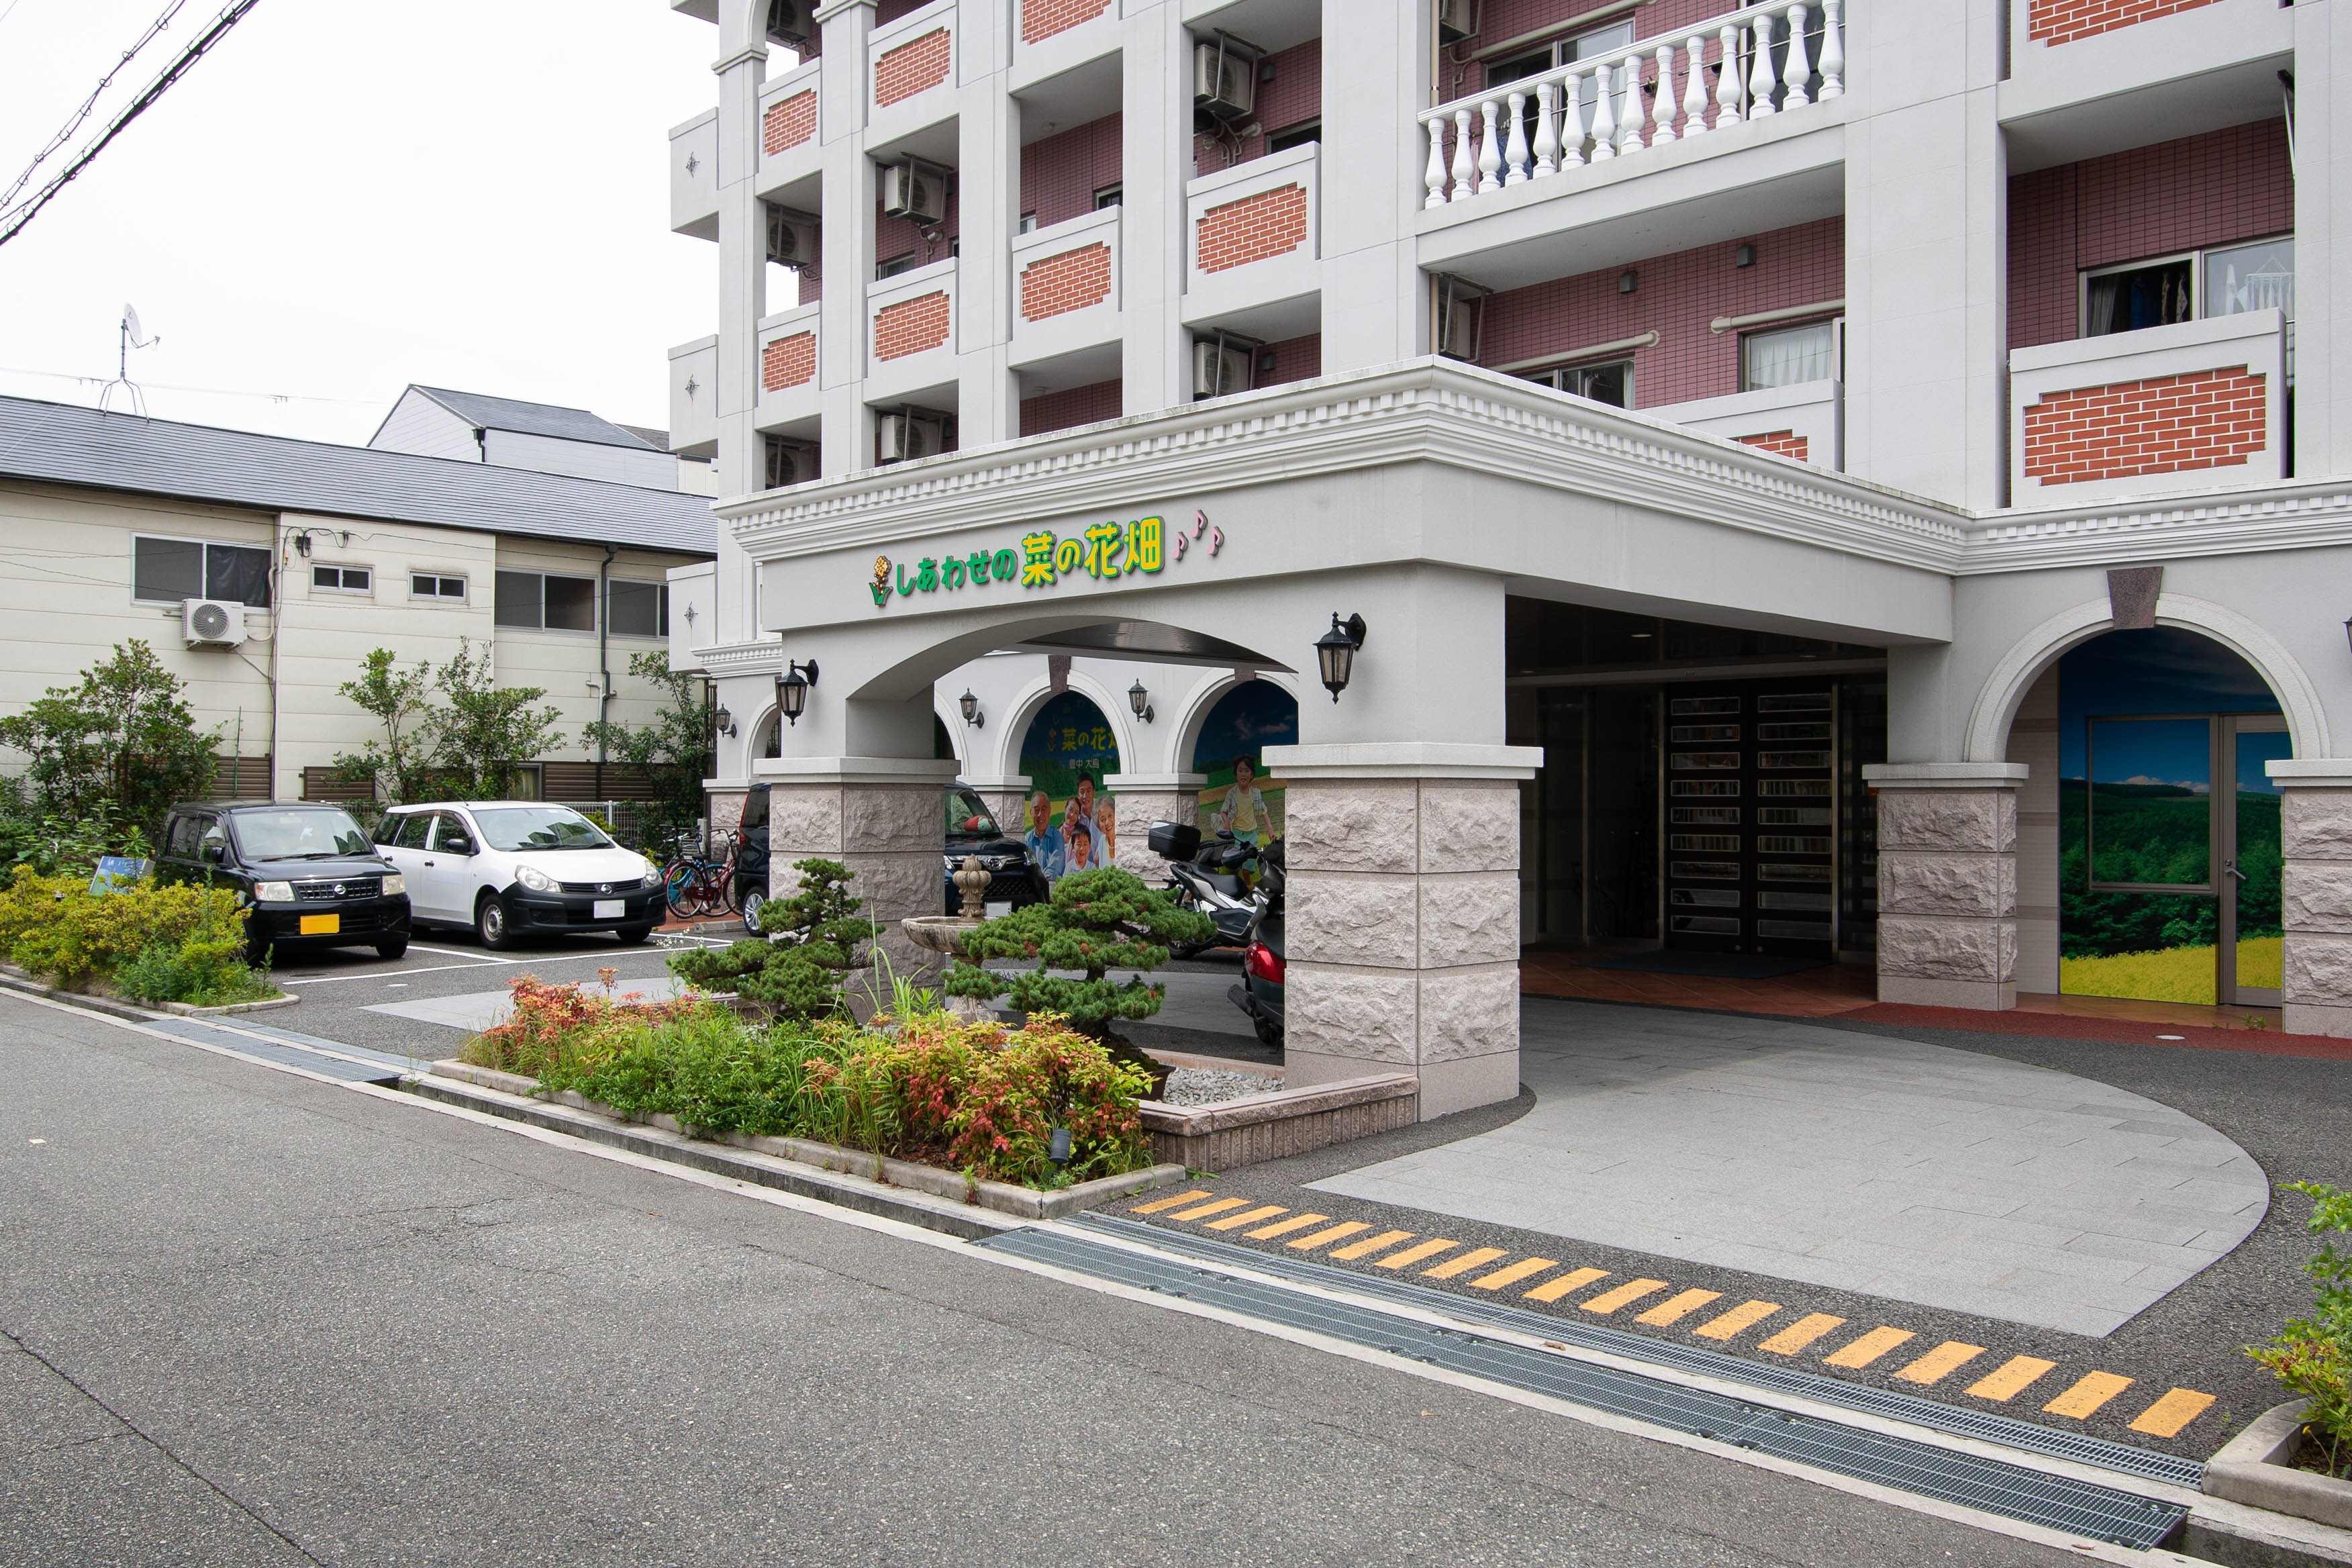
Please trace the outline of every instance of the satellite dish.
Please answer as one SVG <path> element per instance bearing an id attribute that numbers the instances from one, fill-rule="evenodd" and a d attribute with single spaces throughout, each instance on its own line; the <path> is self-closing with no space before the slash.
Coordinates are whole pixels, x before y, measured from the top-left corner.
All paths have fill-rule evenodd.
<path id="1" fill-rule="evenodd" d="M 144 336 L 139 316 L 134 307 L 126 303 L 123 311 L 123 325 L 131 341 L 134 343 L 140 342 Z"/>
<path id="2" fill-rule="evenodd" d="M 137 385 L 129 379 L 127 372 L 127 355 L 131 349 L 153 346 L 160 342 L 160 337 L 146 339 L 136 309 L 126 302 L 119 326 L 119 376 L 101 390 L 98 405 L 101 413 L 109 412 L 112 395 L 118 386 L 126 391 L 131 410 L 142 417 L 146 416 L 143 398 Z"/>

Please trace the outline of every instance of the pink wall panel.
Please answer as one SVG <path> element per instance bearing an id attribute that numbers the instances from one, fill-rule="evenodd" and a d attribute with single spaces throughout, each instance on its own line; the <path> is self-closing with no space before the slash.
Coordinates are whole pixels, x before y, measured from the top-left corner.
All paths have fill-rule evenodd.
<path id="1" fill-rule="evenodd" d="M 1265 345 L 1275 356 L 1275 369 L 1270 373 L 1261 371 L 1256 377 L 1256 387 L 1264 388 L 1316 378 L 1321 374 L 1320 331 Z"/>
<path id="2" fill-rule="evenodd" d="M 2012 177 L 2009 189 L 2010 347 L 2021 347 L 2073 340 L 2078 333 L 2078 273 L 2084 269 L 2285 233 L 2294 227 L 2293 182 L 2282 121 L 2271 119 Z"/>
<path id="3" fill-rule="evenodd" d="M 1021 211 L 1034 213 L 1040 228 L 1093 211 L 1095 191 L 1120 182 L 1122 163 L 1121 114 L 1114 113 L 1030 142 L 1023 148 L 1021 163 Z"/>
<path id="4" fill-rule="evenodd" d="M 1116 418 L 1122 414 L 1122 380 L 1113 379 L 1023 399 L 1021 405 L 1021 436 L 1025 438 L 1094 422 Z"/>
<path id="5" fill-rule="evenodd" d="M 1758 253 L 1753 267 L 1735 267 L 1736 240 L 1646 259 L 1635 264 L 1638 289 L 1631 295 L 1619 293 L 1620 267 L 1548 281 L 1496 295 L 1487 302 L 1480 363 L 1500 366 L 1658 331 L 1659 343 L 1633 353 L 1635 406 L 1644 408 L 1738 392 L 1738 334 L 1709 331 L 1710 320 L 1814 303 L 1843 297 L 1843 218 L 1833 217 L 1749 237 Z"/>

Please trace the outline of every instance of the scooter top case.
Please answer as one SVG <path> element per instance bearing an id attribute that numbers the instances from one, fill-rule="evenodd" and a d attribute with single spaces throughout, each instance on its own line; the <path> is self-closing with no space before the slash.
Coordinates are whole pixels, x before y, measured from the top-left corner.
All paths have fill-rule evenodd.
<path id="1" fill-rule="evenodd" d="M 1151 826 L 1148 832 L 1148 845 L 1152 853 L 1170 861 L 1192 861 L 1199 851 L 1202 837 L 1196 826 L 1161 821 Z"/>

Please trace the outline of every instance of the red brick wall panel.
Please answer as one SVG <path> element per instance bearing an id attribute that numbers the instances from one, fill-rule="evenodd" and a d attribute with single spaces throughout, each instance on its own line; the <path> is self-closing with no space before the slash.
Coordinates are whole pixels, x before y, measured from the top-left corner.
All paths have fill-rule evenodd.
<path id="1" fill-rule="evenodd" d="M 1101 16 L 1109 8 L 1110 0 L 1020 0 L 1021 37 L 1024 44 L 1033 44 Z"/>
<path id="2" fill-rule="evenodd" d="M 2200 7 L 2214 0 L 2029 0 L 2029 37 L 2053 46 L 2102 34 L 2149 20 Z"/>
<path id="3" fill-rule="evenodd" d="M 1119 417 L 1123 411 L 1123 388 L 1121 379 L 1113 379 L 1024 399 L 1020 405 L 1021 436 L 1024 438 L 1079 426 Z"/>
<path id="4" fill-rule="evenodd" d="M 1110 296 L 1112 266 L 1109 245 L 1101 242 L 1040 258 L 1024 267 L 1019 279 L 1022 319 L 1035 321 L 1101 303 Z"/>
<path id="5" fill-rule="evenodd" d="M 765 154 L 772 156 L 806 142 L 814 135 L 817 125 L 817 93 L 812 89 L 779 100 L 770 108 L 763 119 L 762 142 Z"/>
<path id="6" fill-rule="evenodd" d="M 1307 202 L 1304 187 L 1294 183 L 1209 207 L 1196 223 L 1195 254 L 1200 271 L 1210 274 L 1292 253 L 1305 245 L 1307 237 Z"/>
<path id="7" fill-rule="evenodd" d="M 1711 319 L 1798 307 L 1843 297 L 1843 219 L 1832 217 L 1748 237 L 1756 248 L 1755 263 L 1745 268 L 1735 266 L 1736 240 L 1637 261 L 1637 291 L 1619 293 L 1620 266 L 1497 293 L 1486 301 L 1480 362 L 1486 365 L 1524 364 L 1595 343 L 1624 340 L 1655 330 L 1658 344 L 1633 352 L 1635 405 L 1644 408 L 1737 393 L 1739 389 L 1739 334 L 1709 331 Z"/>
<path id="8" fill-rule="evenodd" d="M 1037 227 L 1046 227 L 1094 210 L 1096 191 L 1122 182 L 1122 116 L 1116 112 L 1025 144 L 1021 151 L 1021 210 L 1034 215 Z"/>
<path id="9" fill-rule="evenodd" d="M 2046 486 L 2244 465 L 2267 446 L 2268 417 L 2265 377 L 2242 366 L 2084 387 L 2045 395 L 2024 411 L 2024 473 Z"/>
<path id="10" fill-rule="evenodd" d="M 1788 429 L 1734 437 L 1739 443 L 1801 461 L 1809 461 L 1809 439 Z"/>
<path id="11" fill-rule="evenodd" d="M 769 341 L 761 350 L 761 384 L 765 391 L 775 392 L 806 384 L 814 379 L 816 365 L 816 340 L 814 332 L 803 332 Z"/>
<path id="12" fill-rule="evenodd" d="M 943 289 L 892 304 L 874 313 L 872 325 L 874 358 L 887 362 L 937 348 L 947 342 L 951 326 L 949 297 Z"/>
<path id="13" fill-rule="evenodd" d="M 950 73 L 952 57 L 952 35 L 947 27 L 940 27 L 882 52 L 874 64 L 874 101 L 877 107 L 888 107 L 946 81 Z"/>
<path id="14" fill-rule="evenodd" d="M 2294 186 L 2283 121 L 2270 119 L 2012 177 L 2009 188 L 2010 347 L 2016 348 L 2074 340 L 2079 331 L 2079 272 L 2201 247 L 2230 245 L 2287 233 L 2294 227 Z"/>

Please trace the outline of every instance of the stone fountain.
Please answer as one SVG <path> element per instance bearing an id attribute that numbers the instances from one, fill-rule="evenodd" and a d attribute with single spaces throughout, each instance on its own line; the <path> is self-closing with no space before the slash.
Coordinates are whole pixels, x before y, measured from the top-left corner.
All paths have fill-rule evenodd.
<path id="1" fill-rule="evenodd" d="M 906 917 L 900 922 L 902 932 L 918 946 L 950 958 L 963 958 L 962 942 L 966 934 L 979 927 L 985 920 L 984 895 L 992 877 L 976 857 L 968 855 L 952 877 L 960 897 L 961 914 Z M 950 1011 L 967 1016 L 988 1016 L 991 1009 L 980 999 L 950 996 L 945 1000 Z"/>

